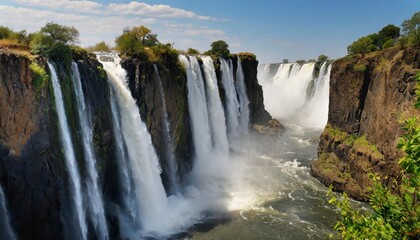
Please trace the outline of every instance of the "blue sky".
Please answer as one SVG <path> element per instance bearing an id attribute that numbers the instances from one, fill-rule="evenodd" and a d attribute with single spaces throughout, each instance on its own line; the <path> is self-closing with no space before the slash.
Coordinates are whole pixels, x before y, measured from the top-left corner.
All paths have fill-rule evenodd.
<path id="1" fill-rule="evenodd" d="M 17 30 L 25 29 L 36 31 L 49 21 L 78 28 L 80 32 L 80 44 L 85 47 L 103 40 L 113 46 L 115 37 L 119 35 L 124 27 L 129 26 L 145 25 L 158 34 L 158 38 L 163 42 L 175 43 L 174 47 L 178 49 L 196 48 L 201 51 L 208 50 L 212 41 L 222 39 L 228 42 L 231 52 L 247 51 L 255 53 L 262 63 L 279 62 L 286 58 L 292 61 L 302 59 L 316 58 L 320 54 L 325 54 L 334 59 L 345 55 L 347 46 L 360 37 L 377 31 L 388 24 L 400 25 L 405 19 L 409 19 L 415 12 L 420 11 L 420 0 L 290 0 L 286 1 L 280 0 L 150 0 L 138 1 L 116 0 L 72 0 L 0 0 L 0 25 L 5 25 Z"/>

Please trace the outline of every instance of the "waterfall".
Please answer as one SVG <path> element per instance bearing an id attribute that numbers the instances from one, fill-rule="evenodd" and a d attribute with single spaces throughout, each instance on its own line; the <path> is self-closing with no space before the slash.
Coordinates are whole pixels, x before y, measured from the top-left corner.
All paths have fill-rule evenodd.
<path id="1" fill-rule="evenodd" d="M 74 62 L 72 62 L 72 76 L 76 98 L 79 120 L 79 126 L 81 131 L 82 143 L 84 151 L 84 156 L 86 163 L 87 176 L 86 183 L 87 202 L 89 215 L 91 221 L 99 239 L 108 239 L 108 230 L 105 215 L 103 201 L 100 190 L 98 186 L 98 175 L 96 169 L 96 157 L 94 151 L 93 136 L 91 118 L 90 114 L 85 102 L 84 94 L 82 88 L 80 73 L 78 69 L 78 65 Z"/>
<path id="2" fill-rule="evenodd" d="M 157 78 L 159 86 L 159 91 L 162 103 L 163 128 L 162 129 L 164 137 L 166 157 L 168 167 L 169 189 L 169 194 L 175 194 L 179 192 L 179 183 L 177 177 L 177 165 L 173 149 L 173 143 L 170 132 L 167 109 L 166 106 L 166 101 L 163 89 L 162 83 L 156 64 L 153 64 L 154 68 L 155 74 Z"/>
<path id="3" fill-rule="evenodd" d="M 258 75 L 259 80 L 263 87 L 264 93 L 264 103 L 267 109 L 274 117 L 286 120 L 290 120 L 301 125 L 316 128 L 323 128 L 327 122 L 328 110 L 329 80 L 331 63 L 325 62 L 321 64 L 318 76 L 314 77 L 316 72 L 315 63 L 312 62 L 308 63 L 295 63 L 279 64 L 276 74 L 271 79 L 270 77 L 272 70 L 271 66 L 275 66 L 274 64 L 260 67 L 261 70 Z"/>
<path id="4" fill-rule="evenodd" d="M 190 61 L 184 56 L 180 54 L 179 59 L 186 69 L 187 75 L 188 101 L 189 102 L 188 106 L 191 119 L 193 139 L 194 146 L 195 152 L 195 158 L 199 160 L 199 156 L 205 156 L 209 154 L 211 147 L 211 133 L 209 120 L 207 106 L 205 91 L 204 82 L 201 71 L 200 66 L 195 56 L 190 56 Z"/>
<path id="5" fill-rule="evenodd" d="M 227 178 L 230 167 L 228 146 L 224 114 L 218 91 L 217 82 L 212 60 L 208 57 L 202 57 L 205 75 L 205 80 L 203 79 L 201 69 L 197 59 L 193 56 L 189 56 L 189 60 L 184 56 L 180 55 L 179 59 L 185 68 L 187 73 L 188 101 L 189 112 L 191 117 L 192 129 L 194 148 L 194 163 L 192 173 L 192 183 L 200 188 L 202 196 L 206 196 L 204 200 L 209 202 L 209 205 L 214 205 L 220 193 L 225 191 L 225 188 L 228 184 Z M 212 146 L 212 137 L 214 142 Z"/>
<path id="6" fill-rule="evenodd" d="M 7 210 L 6 198 L 3 192 L 1 185 L 0 186 L 0 239 L 9 240 L 13 240 L 17 239 L 13 230 L 10 223 L 9 214 Z"/>
<path id="7" fill-rule="evenodd" d="M 213 145 L 216 150 L 223 154 L 227 154 L 229 149 L 227 137 L 226 124 L 226 120 L 218 89 L 217 80 L 212 58 L 209 56 L 202 56 L 206 87 L 206 92 L 210 123 L 212 134 Z"/>
<path id="8" fill-rule="evenodd" d="M 131 172 L 130 172 L 127 160 L 127 149 L 122 135 L 121 128 L 120 113 L 118 108 L 114 90 L 110 87 L 110 100 L 113 123 L 113 130 L 116 146 L 117 168 L 121 192 L 118 213 L 120 233 L 123 239 L 131 239 L 136 238 L 135 233 L 137 230 L 139 215 L 133 190 Z"/>
<path id="9" fill-rule="evenodd" d="M 139 113 L 139 109 L 128 88 L 126 72 L 121 66 L 119 62 L 120 58 L 115 58 L 115 62 L 102 62 L 110 83 L 114 89 L 120 111 L 121 119 L 121 127 L 122 135 L 126 144 L 128 156 L 132 177 L 134 182 L 135 194 L 141 220 L 141 227 L 144 234 L 163 233 L 169 231 L 172 226 L 173 219 L 166 217 L 169 211 L 166 195 L 160 176 L 159 162 L 154 148 L 152 144 L 151 137 L 144 122 L 142 121 Z"/>
<path id="10" fill-rule="evenodd" d="M 222 75 L 222 82 L 225 90 L 226 110 L 227 125 L 228 135 L 229 141 L 232 143 L 237 136 L 239 128 L 239 122 L 240 108 L 237 96 L 237 93 L 234 84 L 233 69 L 231 61 L 229 61 L 230 65 L 222 58 L 220 58 L 221 67 Z"/>
<path id="11" fill-rule="evenodd" d="M 331 68 L 332 64 L 329 64 L 325 61 L 321 66 L 318 77 L 313 80 L 313 84 L 307 87 L 312 87 L 311 91 L 307 91 L 307 100 L 302 108 L 298 110 L 298 114 L 297 115 L 301 122 L 305 125 L 319 128 L 323 128 L 327 122 L 328 118 L 329 94 L 329 84 Z"/>
<path id="12" fill-rule="evenodd" d="M 51 74 L 52 83 L 54 91 L 56 109 L 58 117 L 61 142 L 63 149 L 67 170 L 69 174 L 70 193 L 72 194 L 71 198 L 71 202 L 76 213 L 76 219 L 78 227 L 79 233 L 73 233 L 73 237 L 81 239 L 87 239 L 87 229 L 84 209 L 83 204 L 80 177 L 77 164 L 74 150 L 73 145 L 71 140 L 71 136 L 66 116 L 63 99 L 62 93 L 58 77 L 54 65 L 48 61 L 48 64 Z"/>
<path id="13" fill-rule="evenodd" d="M 236 88 L 238 93 L 240 106 L 240 118 L 239 116 L 240 131 L 243 133 L 248 133 L 249 125 L 249 115 L 250 117 L 249 103 L 248 94 L 247 96 L 246 88 L 242 66 L 242 64 L 240 58 L 238 57 L 237 69 L 236 76 Z"/>

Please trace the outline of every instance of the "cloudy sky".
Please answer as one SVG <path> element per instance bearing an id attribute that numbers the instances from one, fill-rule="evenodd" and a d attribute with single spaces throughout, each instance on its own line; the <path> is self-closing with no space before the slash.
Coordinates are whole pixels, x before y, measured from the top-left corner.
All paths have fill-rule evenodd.
<path id="1" fill-rule="evenodd" d="M 359 37 L 375 32 L 388 24 L 400 25 L 405 19 L 409 19 L 415 12 L 420 11 L 420 0 L 255 0 L 147 0 L 141 1 L 117 0 L 0 0 L 0 24 L 18 30 L 38 31 L 46 22 L 52 21 L 64 25 L 75 26 L 80 32 L 80 45 L 89 46 L 104 40 L 110 45 L 114 45 L 115 37 L 121 34 L 123 28 L 144 25 L 156 32 L 161 42 L 175 43 L 174 48 L 185 50 L 190 47 L 203 51 L 208 50 L 211 42 L 222 39 L 228 42 L 231 52 L 247 51 L 255 53 L 262 63 L 279 62 L 285 58 L 292 60 L 316 58 L 320 54 L 325 54 L 333 58 L 344 56 L 348 45 Z"/>

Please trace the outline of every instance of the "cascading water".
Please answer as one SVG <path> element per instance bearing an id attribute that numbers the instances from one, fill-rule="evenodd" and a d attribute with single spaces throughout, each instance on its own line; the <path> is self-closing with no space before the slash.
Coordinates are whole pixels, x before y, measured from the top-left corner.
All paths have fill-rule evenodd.
<path id="1" fill-rule="evenodd" d="M 199 160 L 199 156 L 204 156 L 208 155 L 211 149 L 211 133 L 206 100 L 204 84 L 204 81 L 201 73 L 200 66 L 195 56 L 190 56 L 190 61 L 184 56 L 180 54 L 179 59 L 186 69 L 187 73 L 188 102 L 193 104 L 188 104 L 189 112 L 191 117 L 193 140 L 195 152 L 195 158 Z"/>
<path id="2" fill-rule="evenodd" d="M 139 221 L 138 223 L 139 215 L 138 209 L 137 207 L 135 194 L 133 191 L 133 186 L 131 172 L 130 172 L 127 160 L 127 152 L 126 145 L 123 138 L 121 128 L 120 113 L 118 108 L 114 90 L 111 87 L 110 92 L 110 100 L 113 123 L 113 130 L 116 146 L 116 154 L 118 165 L 117 169 L 119 178 L 119 185 L 121 190 L 120 195 L 119 207 L 117 211 L 117 215 L 119 219 L 119 225 L 121 237 L 124 239 L 136 239 L 136 231 L 138 231 Z"/>
<path id="3" fill-rule="evenodd" d="M 237 58 L 238 64 L 237 62 L 236 80 L 235 85 L 238 93 L 240 106 L 240 113 L 239 122 L 240 126 L 239 128 L 241 133 L 248 133 L 249 125 L 249 115 L 250 117 L 249 102 L 248 95 L 247 95 L 242 65 L 240 58 L 239 57 Z"/>
<path id="4" fill-rule="evenodd" d="M 173 143 L 171 138 L 169 125 L 168 116 L 166 105 L 166 101 L 163 89 L 163 85 L 156 65 L 154 63 L 154 68 L 155 74 L 157 78 L 159 86 L 159 90 L 162 103 L 163 128 L 162 129 L 164 137 L 166 152 L 166 157 L 168 166 L 169 186 L 170 184 L 169 194 L 175 194 L 179 192 L 179 182 L 177 178 L 177 165 L 173 149 Z"/>
<path id="5" fill-rule="evenodd" d="M 220 58 L 221 67 L 222 75 L 222 81 L 224 88 L 225 92 L 226 106 L 226 110 L 227 126 L 229 142 L 233 142 L 237 136 L 239 128 L 239 122 L 240 108 L 237 96 L 237 93 L 234 85 L 233 68 L 231 65 L 231 60 L 229 65 L 223 58 Z"/>
<path id="6" fill-rule="evenodd" d="M 218 88 L 216 75 L 214 67 L 212 58 L 209 56 L 202 57 L 206 86 L 206 91 L 207 101 L 209 113 L 209 117 L 212 134 L 213 145 L 216 151 L 222 154 L 226 155 L 229 150 L 226 127 L 226 120 L 225 115 L 221 101 Z"/>
<path id="7" fill-rule="evenodd" d="M 90 114 L 85 102 L 84 94 L 82 88 L 81 79 L 77 64 L 72 61 L 72 76 L 76 98 L 79 118 L 79 127 L 80 127 L 87 172 L 86 187 L 87 202 L 90 220 L 91 220 L 94 228 L 99 239 L 108 239 L 108 229 L 105 217 L 103 201 L 100 190 L 98 186 L 98 175 L 96 169 L 96 157 L 93 148 L 93 140 L 91 119 Z"/>
<path id="8" fill-rule="evenodd" d="M 9 240 L 13 240 L 17 239 L 14 232 L 12 227 L 11 226 L 10 221 L 9 214 L 7 210 L 6 198 L 3 192 L 3 190 L 1 186 L 0 187 L 0 239 Z"/>
<path id="9" fill-rule="evenodd" d="M 321 128 L 323 128 L 327 122 L 328 118 L 329 92 L 329 84 L 331 68 L 332 65 L 325 62 L 321 65 L 318 77 L 313 80 L 313 86 L 309 85 L 307 89 L 312 88 L 311 91 L 307 91 L 307 100 L 302 108 L 298 110 L 297 117 L 301 122 L 307 126 L 311 126 Z"/>
<path id="10" fill-rule="evenodd" d="M 72 194 L 71 198 L 71 202 L 72 206 L 76 212 L 76 223 L 78 232 L 73 232 L 72 234 L 75 238 L 82 239 L 87 239 L 87 228 L 83 203 L 80 178 L 74 150 L 73 145 L 71 140 L 71 136 L 66 116 L 63 99 L 62 93 L 58 77 L 54 65 L 48 61 L 48 64 L 51 74 L 52 83 L 54 91 L 56 109 L 58 117 L 59 123 L 60 134 L 61 142 L 63 149 L 67 170 L 69 174 L 70 193 Z"/>
<path id="11" fill-rule="evenodd" d="M 327 120 L 328 108 L 329 83 L 330 64 L 326 62 L 321 65 L 318 77 L 314 78 L 315 66 L 314 62 L 302 64 L 296 63 L 280 64 L 275 75 L 271 79 L 267 79 L 271 74 L 269 67 L 260 68 L 258 77 L 260 83 L 263 87 L 264 97 L 264 104 L 273 117 L 285 120 L 292 120 L 304 126 L 310 127 L 321 128 L 325 126 Z M 312 109 L 308 110 L 310 105 Z"/>
<path id="12" fill-rule="evenodd" d="M 171 230 L 173 226 L 172 219 L 166 217 L 169 211 L 166 195 L 160 176 L 159 162 L 146 126 L 140 116 L 138 107 L 129 90 L 127 85 L 126 72 L 119 63 L 119 58 L 115 58 L 115 62 L 102 62 L 104 68 L 108 75 L 108 78 L 114 90 L 117 99 L 121 117 L 121 128 L 123 137 L 127 147 L 128 157 L 134 185 L 137 204 L 141 218 L 141 226 L 143 233 L 147 234 L 160 233 L 164 233 Z"/>

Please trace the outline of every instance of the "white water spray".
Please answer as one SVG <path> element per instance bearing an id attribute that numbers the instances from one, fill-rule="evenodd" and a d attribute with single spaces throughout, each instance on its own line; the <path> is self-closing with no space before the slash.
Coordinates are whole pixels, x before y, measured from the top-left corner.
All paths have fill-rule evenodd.
<path id="1" fill-rule="evenodd" d="M 274 117 L 293 121 L 304 126 L 318 128 L 323 128 L 327 122 L 328 110 L 328 105 L 330 64 L 326 62 L 321 65 L 318 77 L 314 79 L 315 63 L 307 63 L 303 64 L 297 63 L 280 64 L 275 75 L 272 79 L 268 79 L 270 67 L 264 67 L 259 73 L 258 77 L 263 87 L 264 93 L 264 103 L 267 109 Z"/>
<path id="2" fill-rule="evenodd" d="M 221 101 L 218 88 L 216 75 L 213 63 L 213 61 L 210 56 L 202 56 L 206 87 L 206 91 L 207 101 L 209 113 L 210 124 L 212 132 L 213 145 L 216 151 L 226 155 L 229 150 L 226 127 L 226 120 L 225 115 Z"/>
<path id="3" fill-rule="evenodd" d="M 84 156 L 86 163 L 87 174 L 86 185 L 87 200 L 89 215 L 91 221 L 99 239 L 108 239 L 108 229 L 105 214 L 102 196 L 101 197 L 101 192 L 98 186 L 98 175 L 96 169 L 96 158 L 93 148 L 94 150 L 92 127 L 90 112 L 86 105 L 85 99 L 82 87 L 80 73 L 78 69 L 78 65 L 74 62 L 72 62 L 72 76 L 76 98 L 82 141 L 84 152 Z"/>
<path id="4" fill-rule="evenodd" d="M 134 184 L 136 197 L 141 219 L 142 231 L 146 234 L 163 234 L 171 230 L 176 224 L 173 219 L 166 217 L 169 211 L 167 199 L 160 176 L 159 162 L 146 126 L 140 116 L 138 107 L 129 90 L 127 84 L 126 72 L 119 63 L 119 58 L 115 58 L 115 62 L 102 62 L 108 75 L 108 78 L 116 94 L 121 116 L 121 128 L 123 137 L 127 147 L 128 156 Z"/>
<path id="5" fill-rule="evenodd" d="M 248 96 L 246 91 L 246 87 L 244 77 L 244 75 L 240 58 L 238 57 L 237 61 L 237 65 L 236 78 L 235 85 L 238 93 L 239 99 L 240 109 L 240 113 L 239 122 L 240 126 L 239 128 L 242 133 L 248 133 L 249 125 L 250 125 L 249 120 L 250 114 L 249 105 L 249 101 Z"/>
<path id="6" fill-rule="evenodd" d="M 179 191 L 179 182 L 177 178 L 177 165 L 173 149 L 173 143 L 172 138 L 170 134 L 170 130 L 169 126 L 168 115 L 166 105 L 166 101 L 163 89 L 162 81 L 159 75 L 159 73 L 156 65 L 154 64 L 154 70 L 158 81 L 162 106 L 163 126 L 162 130 L 164 134 L 165 147 L 166 151 L 166 157 L 168 169 L 168 175 L 170 188 L 169 191 L 170 194 L 177 194 Z"/>
<path id="7" fill-rule="evenodd" d="M 17 239 L 10 222 L 9 214 L 7 210 L 6 198 L 3 191 L 2 187 L 0 185 L 0 239 L 9 240 L 13 240 Z"/>
<path id="8" fill-rule="evenodd" d="M 52 83 L 54 91 L 56 109 L 58 117 L 59 123 L 60 136 L 64 154 L 67 170 L 69 174 L 70 193 L 71 193 L 72 200 L 71 202 L 76 212 L 76 220 L 78 227 L 79 233 L 73 233 L 76 238 L 83 239 L 87 239 L 87 229 L 82 197 L 81 190 L 81 186 L 80 177 L 77 164 L 73 146 L 71 139 L 70 131 L 68 125 L 64 105 L 62 93 L 55 67 L 52 63 L 48 62 L 48 64 L 51 74 Z"/>
<path id="9" fill-rule="evenodd" d="M 240 108 L 237 96 L 237 93 L 234 85 L 233 68 L 230 60 L 229 64 L 222 58 L 220 58 L 221 67 L 222 75 L 222 82 L 224 87 L 225 93 L 225 97 L 227 125 L 228 134 L 229 142 L 232 143 L 238 135 L 239 127 L 239 122 Z"/>

